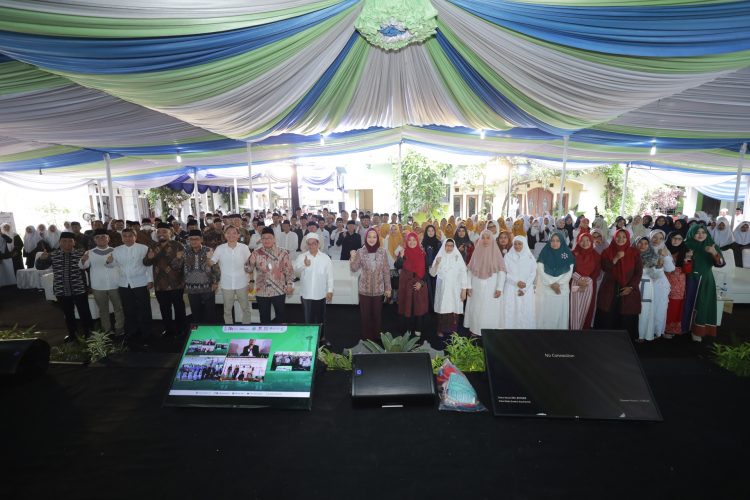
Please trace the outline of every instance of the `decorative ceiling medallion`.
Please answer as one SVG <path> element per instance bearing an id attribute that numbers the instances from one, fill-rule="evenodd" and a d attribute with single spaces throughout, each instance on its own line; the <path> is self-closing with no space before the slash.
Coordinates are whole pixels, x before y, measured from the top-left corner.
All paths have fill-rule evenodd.
<path id="1" fill-rule="evenodd" d="M 370 44 L 385 50 L 398 50 L 410 44 L 422 42 L 435 34 L 437 27 L 437 11 L 428 0 L 366 0 L 360 14 L 355 23 L 355 27 Z"/>

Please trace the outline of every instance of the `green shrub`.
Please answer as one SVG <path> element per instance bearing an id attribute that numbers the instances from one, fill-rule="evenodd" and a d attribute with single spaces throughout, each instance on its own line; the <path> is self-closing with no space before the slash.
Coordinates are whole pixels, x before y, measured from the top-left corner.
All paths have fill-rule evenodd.
<path id="1" fill-rule="evenodd" d="M 348 356 L 332 352 L 325 347 L 320 347 L 318 350 L 318 360 L 326 365 L 327 369 L 332 370 L 337 370 L 352 371 L 352 354 L 350 350 Z"/>
<path id="2" fill-rule="evenodd" d="M 444 350 L 446 355 L 457 368 L 464 372 L 485 372 L 485 360 L 484 349 L 476 344 L 476 339 L 472 339 L 461 336 L 454 332 L 451 336 Z M 433 361 L 433 368 L 435 368 L 437 359 Z M 438 367 L 442 365 L 442 361 L 440 361 Z"/>
<path id="3" fill-rule="evenodd" d="M 386 332 L 380 334 L 381 341 L 383 345 L 381 346 L 371 340 L 366 340 L 362 342 L 363 346 L 369 351 L 373 353 L 400 352 L 409 352 L 418 350 L 420 346 L 416 345 L 420 338 L 412 335 L 408 332 L 404 336 L 393 337 L 391 333 Z"/>
<path id="4" fill-rule="evenodd" d="M 720 344 L 714 344 L 713 347 L 714 360 L 718 365 L 739 376 L 746 377 L 750 377 L 750 343 L 746 342 L 736 346 L 731 346 Z"/>

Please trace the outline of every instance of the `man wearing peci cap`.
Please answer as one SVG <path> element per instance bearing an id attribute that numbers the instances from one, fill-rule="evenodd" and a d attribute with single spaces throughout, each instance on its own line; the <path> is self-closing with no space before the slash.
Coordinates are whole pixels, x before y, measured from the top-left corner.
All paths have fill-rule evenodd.
<path id="1" fill-rule="evenodd" d="M 84 273 L 79 267 L 78 264 L 85 251 L 75 248 L 75 235 L 71 232 L 65 231 L 60 234 L 59 248 L 49 253 L 45 250 L 37 260 L 36 269 L 43 270 L 52 267 L 54 276 L 53 291 L 58 303 L 62 307 L 66 323 L 68 334 L 65 338 L 65 342 L 70 342 L 77 338 L 75 311 L 77 307 L 84 332 L 84 336 L 88 336 L 91 328 L 92 320 L 88 302 L 88 298 Z"/>
<path id="2" fill-rule="evenodd" d="M 161 314 L 165 329 L 162 333 L 165 336 L 181 335 L 187 333 L 187 326 L 185 305 L 183 297 L 185 285 L 184 276 L 184 247 L 176 241 L 172 241 L 172 230 L 168 224 L 162 223 L 157 226 L 157 245 L 151 248 L 143 260 L 143 264 L 147 266 L 153 266 L 153 280 L 156 298 L 159 304 Z M 174 320 L 172 313 L 174 308 Z"/>
<path id="3" fill-rule="evenodd" d="M 212 324 L 216 323 L 215 312 L 215 293 L 218 288 L 221 275 L 219 265 L 212 263 L 213 249 L 202 245 L 202 232 L 196 228 L 190 231 L 188 237 L 188 244 L 185 250 L 184 268 L 185 278 L 185 286 L 192 313 L 193 323 L 200 324 Z"/>
<path id="4" fill-rule="evenodd" d="M 297 257 L 294 263 L 294 270 L 300 274 L 301 296 L 305 319 L 305 323 L 312 324 L 323 324 L 325 320 L 325 313 L 326 303 L 330 303 L 333 296 L 333 287 L 334 283 L 331 259 L 319 249 L 321 239 L 315 232 L 310 232 L 304 237 L 308 250 Z M 323 331 L 321 340 L 325 343 L 325 331 Z"/>
<path id="5" fill-rule="evenodd" d="M 261 323 L 266 324 L 271 322 L 271 307 L 273 306 L 275 314 L 275 323 L 285 323 L 285 304 L 286 296 L 293 293 L 294 270 L 287 251 L 276 246 L 273 228 L 263 228 L 261 238 L 261 246 L 254 251 L 246 264 L 245 269 L 248 273 L 255 273 L 255 287 Z"/>
<path id="6" fill-rule="evenodd" d="M 102 228 L 94 231 L 93 237 L 96 247 L 85 252 L 79 262 L 79 267 L 83 270 L 90 269 L 90 282 L 93 296 L 98 308 L 102 330 L 108 332 L 113 331 L 110 316 L 110 301 L 115 317 L 114 333 L 119 336 L 124 334 L 124 313 L 118 290 L 119 286 L 119 270 L 112 261 L 107 262 L 114 249 L 108 245 L 109 237 L 106 231 Z"/>
<path id="7" fill-rule="evenodd" d="M 125 329 L 126 339 L 130 342 L 135 341 L 138 335 L 144 342 L 151 335 L 152 319 L 152 314 L 149 290 L 153 287 L 153 271 L 151 267 L 144 265 L 143 260 L 148 254 L 148 246 L 136 242 L 136 235 L 130 228 L 122 231 L 123 244 L 113 249 L 112 261 L 119 270 L 119 285 L 118 289 L 125 315 Z"/>

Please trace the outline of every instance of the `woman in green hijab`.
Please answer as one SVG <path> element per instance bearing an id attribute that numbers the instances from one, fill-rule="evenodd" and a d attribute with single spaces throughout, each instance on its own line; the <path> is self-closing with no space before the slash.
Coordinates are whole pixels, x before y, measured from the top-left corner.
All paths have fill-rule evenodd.
<path id="1" fill-rule="evenodd" d="M 716 288 L 712 267 L 723 267 L 725 263 L 720 249 L 714 242 L 706 227 L 696 223 L 689 230 L 687 234 L 685 244 L 693 253 L 693 269 L 692 274 L 700 279 L 695 308 L 696 313 L 692 333 L 693 340 L 700 342 L 704 336 L 716 336 L 717 310 Z"/>

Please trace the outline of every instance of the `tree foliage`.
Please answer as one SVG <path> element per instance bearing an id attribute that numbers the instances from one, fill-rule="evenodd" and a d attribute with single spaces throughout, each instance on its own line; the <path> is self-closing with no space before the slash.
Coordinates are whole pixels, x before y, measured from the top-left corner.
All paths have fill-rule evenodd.
<path id="1" fill-rule="evenodd" d="M 414 151 L 408 151 L 397 166 L 397 188 L 400 195 L 400 208 L 402 213 L 407 214 L 424 213 L 431 217 L 437 216 L 446 193 L 446 186 L 452 173 L 452 166 L 431 161 L 424 156 Z"/>
<path id="2" fill-rule="evenodd" d="M 162 211 L 167 212 L 171 209 L 175 209 L 180 210 L 184 201 L 190 199 L 190 195 L 180 190 L 174 190 L 166 186 L 161 187 L 148 189 L 146 189 L 145 194 L 151 206 L 156 206 L 158 200 L 160 199 L 162 203 Z"/>
<path id="3" fill-rule="evenodd" d="M 648 199 L 650 200 L 651 209 L 656 212 L 661 212 L 666 213 L 677 208 L 679 202 L 679 198 L 685 193 L 681 188 L 672 186 L 662 186 L 649 193 Z"/>
<path id="4" fill-rule="evenodd" d="M 619 164 L 603 165 L 596 168 L 596 171 L 605 177 L 604 210 L 599 207 L 599 211 L 610 224 L 619 216 L 624 184 L 624 177 L 625 171 Z M 625 199 L 625 214 L 632 214 L 635 207 L 635 202 L 632 189 L 628 189 Z"/>

